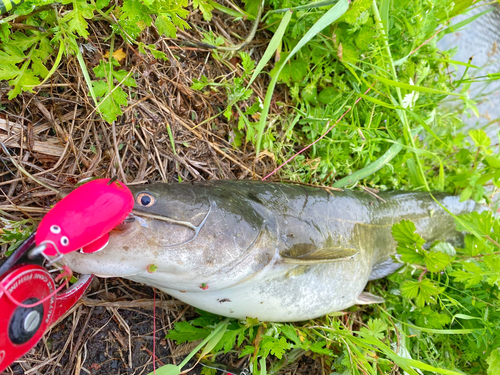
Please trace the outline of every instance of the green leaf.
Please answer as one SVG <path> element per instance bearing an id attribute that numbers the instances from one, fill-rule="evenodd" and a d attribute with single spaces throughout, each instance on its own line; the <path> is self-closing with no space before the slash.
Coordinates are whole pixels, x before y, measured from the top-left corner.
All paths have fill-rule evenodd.
<path id="1" fill-rule="evenodd" d="M 374 319 L 370 319 L 367 324 L 368 328 L 363 327 L 362 326 L 361 331 L 366 333 L 369 335 L 381 340 L 383 340 L 385 336 L 385 332 L 387 332 L 387 325 L 385 322 L 378 318 Z"/>
<path id="2" fill-rule="evenodd" d="M 212 0 L 208 0 L 208 3 L 216 9 L 220 11 L 233 17 L 246 17 L 247 20 L 255 20 L 255 16 L 245 11 L 240 8 L 235 4 L 232 4 L 233 7 L 237 9 L 238 10 L 235 10 L 231 8 L 226 7 Z M 257 9 L 258 11 L 258 6 Z"/>
<path id="3" fill-rule="evenodd" d="M 11 27 L 11 25 L 7 22 L 3 22 L 5 23 L 0 24 L 0 41 L 2 42 L 6 42 L 9 38 Z"/>
<path id="4" fill-rule="evenodd" d="M 241 352 L 239 356 L 239 358 L 241 358 L 247 355 L 250 355 L 254 353 L 255 349 L 253 346 L 246 345 Z"/>
<path id="5" fill-rule="evenodd" d="M 108 85 L 105 81 L 92 81 L 92 85 L 94 89 L 95 94 L 99 97 L 103 97 L 107 94 L 109 86 Z"/>
<path id="6" fill-rule="evenodd" d="M 123 0 L 122 13 L 120 17 L 120 28 L 116 29 L 117 32 L 122 33 L 121 28 L 125 30 L 129 37 L 137 38 L 142 30 L 146 27 L 152 26 L 152 19 L 150 13 L 158 14 L 158 9 L 156 8 L 164 2 L 157 2 L 147 1 L 144 5 L 141 1 L 131 0 Z M 173 4 L 169 4 L 168 7 L 173 6 Z M 153 8 L 149 8 L 147 3 Z M 176 2 L 180 4 L 180 1 Z M 159 17 L 157 16 L 157 21 Z"/>
<path id="7" fill-rule="evenodd" d="M 473 192 L 473 187 L 469 186 L 462 191 L 462 192 L 460 196 L 460 202 L 463 202 L 469 199 L 470 199 L 471 196 Z"/>
<path id="8" fill-rule="evenodd" d="M 108 6 L 110 1 L 111 0 L 96 0 L 96 6 L 98 9 L 102 9 Z"/>
<path id="9" fill-rule="evenodd" d="M 352 2 L 352 3 L 349 9 L 341 19 L 341 20 L 350 24 L 354 24 L 364 11 L 365 11 L 371 6 L 372 0 L 359 0 Z"/>
<path id="10" fill-rule="evenodd" d="M 206 76 L 201 76 L 201 80 L 199 80 L 195 78 L 192 79 L 193 83 L 191 86 L 191 89 L 196 90 L 201 90 L 205 88 L 206 86 L 210 84 Z"/>
<path id="11" fill-rule="evenodd" d="M 201 375 L 217 375 L 217 372 L 219 372 L 215 369 L 207 367 L 203 367 L 201 371 Z"/>
<path id="12" fill-rule="evenodd" d="M 435 296 L 439 295 L 444 289 L 436 286 L 431 280 L 425 278 L 420 281 L 407 281 L 401 285 L 401 292 L 404 297 L 411 299 L 416 299 L 416 305 L 419 307 L 424 307 L 426 303 L 433 304 L 437 303 Z"/>
<path id="13" fill-rule="evenodd" d="M 32 36 L 34 37 L 29 37 L 25 34 L 21 32 L 18 31 L 11 35 L 11 40 L 9 40 L 8 45 L 11 47 L 16 48 L 20 51 L 24 51 L 31 47 L 33 44 L 39 41 L 41 37 L 36 34 Z"/>
<path id="14" fill-rule="evenodd" d="M 404 262 L 411 264 L 421 264 L 424 262 L 425 258 L 425 251 L 421 249 L 416 249 L 405 246 L 399 246 L 397 247 L 397 251 L 401 256 L 401 260 Z"/>
<path id="15" fill-rule="evenodd" d="M 425 261 L 427 269 L 431 272 L 438 272 L 443 270 L 449 265 L 451 261 L 451 257 L 445 253 L 439 252 L 425 252 Z"/>
<path id="16" fill-rule="evenodd" d="M 459 231 L 466 231 L 470 232 L 474 234 L 474 232 L 481 235 L 490 235 L 494 224 L 498 220 L 493 216 L 491 211 L 484 211 L 480 213 L 474 212 L 469 214 L 465 214 L 461 215 L 455 220 L 456 224 L 456 229 Z"/>
<path id="17" fill-rule="evenodd" d="M 170 18 L 167 16 L 158 15 L 155 22 L 155 25 L 158 30 L 159 33 L 162 34 L 166 35 L 167 37 L 176 38 L 176 32 L 177 30 L 175 26 L 172 22 Z"/>
<path id="18" fill-rule="evenodd" d="M 259 3 L 263 0 L 242 0 L 245 5 L 245 10 L 249 13 L 253 15 L 257 15 L 259 6 Z"/>
<path id="19" fill-rule="evenodd" d="M 412 221 L 408 220 L 402 220 L 401 222 L 397 223 L 392 226 L 392 234 L 394 238 L 399 244 L 410 245 L 417 245 L 415 246 L 420 247 L 425 244 L 425 240 L 421 236 L 416 233 L 416 229 L 415 225 Z"/>
<path id="20" fill-rule="evenodd" d="M 455 281 L 464 283 L 468 287 L 478 284 L 483 280 L 483 273 L 482 269 L 473 263 L 463 262 L 462 265 L 465 270 L 460 270 L 460 269 L 450 272 L 450 276 L 454 277 Z"/>
<path id="21" fill-rule="evenodd" d="M 14 65 L 10 64 L 2 64 L 0 67 L 0 80 L 8 80 L 14 78 L 20 74 L 21 74 L 21 70 Z"/>
<path id="22" fill-rule="evenodd" d="M 372 102 L 378 105 L 388 108 L 393 109 L 394 109 L 398 108 L 391 104 L 375 98 L 371 96 L 362 94 L 356 94 L 360 97 L 364 99 Z"/>
<path id="23" fill-rule="evenodd" d="M 305 61 L 305 60 L 301 58 L 298 58 L 290 62 L 291 66 L 290 71 L 290 75 L 291 79 L 297 82 L 301 82 L 307 74 L 309 66 L 309 61 Z"/>
<path id="24" fill-rule="evenodd" d="M 390 147 L 388 151 L 383 154 L 380 158 L 361 169 L 340 180 L 336 181 L 333 185 L 333 187 L 340 188 L 353 184 L 360 180 L 370 176 L 381 169 L 385 166 L 389 164 L 389 162 L 395 158 L 403 148 L 403 140 L 404 139 L 400 138 Z M 412 137 L 415 137 L 422 129 L 420 126 L 419 128 L 412 130 Z"/>
<path id="25" fill-rule="evenodd" d="M 456 256 L 456 251 L 454 247 L 449 243 L 445 242 L 437 242 L 431 247 L 431 251 L 444 253 L 452 257 Z"/>
<path id="26" fill-rule="evenodd" d="M 101 78 L 105 78 L 108 76 L 107 71 L 109 65 L 107 64 L 102 60 L 101 60 L 98 66 L 94 67 L 93 70 L 96 77 Z"/>
<path id="27" fill-rule="evenodd" d="M 319 101 L 324 104 L 332 104 L 339 97 L 339 93 L 337 89 L 333 87 L 329 87 L 324 89 L 319 93 L 318 98 Z"/>
<path id="28" fill-rule="evenodd" d="M 27 69 L 15 79 L 9 81 L 9 84 L 14 86 L 14 88 L 8 92 L 8 97 L 10 101 L 22 92 L 20 91 L 25 91 L 34 92 L 32 87 L 39 85 L 40 81 L 38 77 L 36 77 L 31 69 Z"/>
<path id="29" fill-rule="evenodd" d="M 207 328 L 201 328 L 195 327 L 188 322 L 177 322 L 174 326 L 174 330 L 170 330 L 166 336 L 167 339 L 175 340 L 178 344 L 186 342 L 190 342 L 206 338 L 210 334 L 211 330 Z"/>
<path id="30" fill-rule="evenodd" d="M 228 330 L 227 329 L 222 338 L 216 347 L 214 351 L 219 351 L 220 349 L 224 349 L 224 353 L 228 353 L 231 349 L 232 350 L 235 345 L 236 340 L 238 335 L 244 331 L 244 327 L 243 329 Z"/>
<path id="31" fill-rule="evenodd" d="M 293 326 L 289 324 L 286 324 L 281 327 L 281 331 L 284 335 L 287 338 L 292 341 L 295 345 L 299 345 L 302 343 L 301 342 L 297 334 L 296 330 Z"/>
<path id="32" fill-rule="evenodd" d="M 425 244 L 425 240 L 415 232 L 416 228 L 414 223 L 408 220 L 402 220 L 401 222 L 393 225 L 392 228 L 392 234 L 395 240 L 398 242 L 397 251 L 401 256 L 402 261 L 413 264 L 421 264 L 427 257 L 428 252 L 421 247 Z M 431 258 L 430 262 L 432 266 L 439 264 L 438 259 L 434 260 Z"/>
<path id="33" fill-rule="evenodd" d="M 489 166 L 496 169 L 500 169 L 500 160 L 498 157 L 489 155 L 486 155 L 485 157 L 485 161 L 487 162 Z"/>
<path id="34" fill-rule="evenodd" d="M 165 365 L 156 370 L 155 374 L 160 375 L 178 375 L 181 373 L 181 369 L 179 366 L 171 365 L 173 364 L 168 364 L 166 365 Z"/>
<path id="35" fill-rule="evenodd" d="M 493 349 L 486 361 L 488 365 L 487 374 L 490 375 L 496 375 L 500 374 L 500 348 Z"/>
<path id="36" fill-rule="evenodd" d="M 290 349 L 291 344 L 286 341 L 285 337 L 281 336 L 278 340 L 273 337 L 265 336 L 260 345 L 260 349 L 265 351 L 266 353 L 270 353 L 275 356 L 279 359 L 281 359 L 286 350 Z M 266 355 L 262 356 L 265 357 Z"/>
<path id="37" fill-rule="evenodd" d="M 43 65 L 41 60 L 37 57 L 33 56 L 32 59 L 32 64 L 33 72 L 34 74 L 43 78 L 45 78 L 49 73 L 48 69 Z"/>
<path id="38" fill-rule="evenodd" d="M 125 106 L 128 104 L 127 97 L 127 95 L 124 90 L 120 87 L 115 87 L 112 92 L 112 96 L 115 102 L 118 104 Z M 119 114 L 121 114 L 121 109 L 120 112 Z"/>
<path id="39" fill-rule="evenodd" d="M 467 25 L 484 15 L 495 9 L 493 8 L 489 8 L 482 12 L 478 13 L 477 13 L 466 19 L 459 22 L 454 23 L 443 31 L 445 35 L 446 34 L 457 32 L 459 31 L 459 29 Z"/>
<path id="40" fill-rule="evenodd" d="M 212 13 L 210 12 L 215 8 L 207 1 L 209 0 L 193 0 L 193 7 L 195 8 L 199 8 L 203 15 L 203 17 L 206 21 L 210 21 L 212 17 Z"/>
<path id="41" fill-rule="evenodd" d="M 241 59 L 241 64 L 244 70 L 245 74 L 245 75 L 249 75 L 255 67 L 255 62 L 248 53 L 241 51 L 243 52 L 239 52 L 239 55 Z"/>
<path id="42" fill-rule="evenodd" d="M 68 24 L 69 28 L 68 32 L 74 32 L 78 33 L 82 37 L 87 38 L 89 35 L 88 28 L 88 24 L 86 20 L 93 18 L 94 6 L 88 3 L 84 0 L 64 0 L 63 3 L 66 4 L 73 4 L 73 10 L 69 12 L 62 18 L 60 22 Z"/>
<path id="43" fill-rule="evenodd" d="M 118 71 L 113 71 L 113 75 L 118 81 L 118 83 L 121 83 L 126 86 L 133 87 L 137 87 L 135 80 L 131 75 L 130 77 L 130 72 L 128 72 L 124 70 L 120 70 Z"/>
<path id="44" fill-rule="evenodd" d="M 374 32 L 371 28 L 367 26 L 363 26 L 359 31 L 354 41 L 357 47 L 361 50 L 366 50 L 371 43 L 375 42 L 375 36 Z"/>
<path id="45" fill-rule="evenodd" d="M 326 341 L 317 341 L 310 345 L 306 349 L 316 353 L 317 353 L 321 355 L 329 356 L 333 356 L 333 352 L 332 350 L 325 347 L 327 345 Z"/>
<path id="46" fill-rule="evenodd" d="M 206 346 L 206 348 L 215 346 L 220 339 L 220 332 L 226 330 L 229 319 L 225 319 L 225 320 L 221 322 L 204 338 L 202 342 L 187 355 L 178 367 L 180 371 L 191 359 L 200 349 Z M 154 375 L 151 373 L 147 375 Z"/>
<path id="47" fill-rule="evenodd" d="M 401 285 L 401 291 L 403 296 L 407 298 L 412 299 L 417 297 L 419 292 L 419 287 L 418 282 L 414 281 L 407 281 Z"/>
<path id="48" fill-rule="evenodd" d="M 26 58 L 23 53 L 19 50 L 19 54 L 12 55 L 2 51 L 0 51 L 0 61 L 2 61 L 2 66 L 1 64 L 0 69 L 4 68 L 7 65 L 11 64 L 15 64 L 21 62 Z M 3 79 L 5 78 L 0 78 Z"/>
<path id="49" fill-rule="evenodd" d="M 488 254 L 490 255 L 486 255 L 483 257 L 483 261 L 486 267 L 488 267 L 490 271 L 500 274 L 500 256 L 492 254 Z"/>
<path id="50" fill-rule="evenodd" d="M 484 130 L 478 129 L 480 130 L 471 130 L 469 131 L 469 135 L 472 139 L 477 147 L 487 147 L 491 144 L 491 140 L 490 139 Z"/>
<path id="51" fill-rule="evenodd" d="M 424 326 L 429 328 L 440 329 L 451 322 L 451 319 L 449 315 L 443 313 L 439 313 L 431 309 L 430 306 L 426 306 L 418 311 L 416 315 L 416 323 L 421 326 Z"/>

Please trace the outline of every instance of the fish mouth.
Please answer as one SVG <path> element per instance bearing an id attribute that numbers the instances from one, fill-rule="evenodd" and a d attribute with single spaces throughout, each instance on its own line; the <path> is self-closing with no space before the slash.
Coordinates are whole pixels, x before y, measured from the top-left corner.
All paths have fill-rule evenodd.
<path id="1" fill-rule="evenodd" d="M 118 225 L 109 233 L 111 238 L 133 236 L 139 235 L 145 237 L 150 243 L 154 242 L 157 247 L 164 248 L 173 248 L 185 245 L 197 239 L 202 229 L 203 229 L 212 210 L 212 204 L 201 220 L 197 225 L 189 221 L 176 220 L 167 216 L 138 210 L 134 210 Z M 100 250 L 105 250 L 107 245 Z"/>
<path id="2" fill-rule="evenodd" d="M 111 231 L 111 233 L 115 231 L 119 231 L 119 232 L 127 230 L 130 225 L 136 221 L 140 218 L 132 213 L 129 213 L 127 217 L 118 225 Z"/>

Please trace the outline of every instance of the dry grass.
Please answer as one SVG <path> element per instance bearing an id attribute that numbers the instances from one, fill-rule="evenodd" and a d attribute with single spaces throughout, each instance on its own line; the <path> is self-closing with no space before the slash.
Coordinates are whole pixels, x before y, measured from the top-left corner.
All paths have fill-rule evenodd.
<path id="1" fill-rule="evenodd" d="M 257 160 L 250 144 L 235 150 L 228 141 L 232 129 L 223 116 L 214 116 L 226 107 L 227 99 L 223 92 L 207 96 L 190 88 L 193 79 L 203 75 L 216 80 L 241 74 L 236 57 L 229 58 L 227 66 L 212 58 L 209 50 L 193 47 L 188 42 L 202 40 L 200 29 L 212 30 L 236 43 L 248 34 L 251 22 L 235 22 L 215 11 L 212 23 L 203 22 L 199 13 L 193 12 L 188 20 L 193 27 L 187 32 L 180 32 L 176 40 L 160 37 L 154 29 L 144 32 L 140 41 L 154 45 L 169 56 L 169 61 L 154 60 L 152 56 L 139 55 L 136 49 L 119 40 L 115 40 L 115 50 L 122 48 L 127 56 L 121 62 L 121 70 L 134 71 L 137 88 L 126 87 L 130 104 L 116 123 L 110 125 L 101 119 L 91 100 L 77 60 L 73 58 L 64 60 L 49 81 L 36 89 L 36 94 L 25 93 L 12 101 L 6 100 L 7 86 L 0 86 L 0 141 L 7 146 L 8 154 L 2 149 L 2 163 L 0 171 L 0 215 L 9 220 L 32 219 L 35 223 L 57 201 L 58 193 L 85 178 L 116 176 L 129 184 L 140 184 L 158 181 L 170 182 L 212 179 L 256 179 L 268 173 L 275 167 L 272 156 L 265 153 Z M 153 329 L 151 288 L 117 279 L 95 281 L 91 291 L 69 311 L 67 316 L 49 332 L 35 348 L 7 370 L 6 374 L 145 374 L 151 371 Z M 157 323 L 156 330 L 158 363 L 178 363 L 177 357 L 186 353 L 187 347 L 176 348 L 174 343 L 162 339 L 175 321 L 192 317 L 194 310 L 159 292 L 156 307 Z M 109 49 L 109 25 L 100 20 L 91 23 L 91 37 L 83 43 L 84 56 L 90 73 Z M 252 43 L 245 48 L 255 60 L 259 59 L 270 36 L 260 30 Z M 263 97 L 266 76 L 252 84 L 255 94 Z M 167 132 L 167 124 L 171 127 L 175 146 L 174 152 Z M 271 111 L 277 113 L 278 109 L 274 106 Z"/>

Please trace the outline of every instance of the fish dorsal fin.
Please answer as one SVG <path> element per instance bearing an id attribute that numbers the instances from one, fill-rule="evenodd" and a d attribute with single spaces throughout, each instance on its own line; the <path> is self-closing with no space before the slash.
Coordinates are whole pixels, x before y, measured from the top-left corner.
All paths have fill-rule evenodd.
<path id="1" fill-rule="evenodd" d="M 358 254 L 358 250 L 350 248 L 334 247 L 322 248 L 307 252 L 297 251 L 293 247 L 288 251 L 281 253 L 282 261 L 289 264 L 300 264 L 305 265 L 310 264 L 327 263 L 347 260 L 352 258 Z"/>
<path id="2" fill-rule="evenodd" d="M 357 298 L 355 304 L 360 305 L 365 305 L 379 303 L 384 303 L 385 301 L 382 297 L 374 295 L 368 292 L 362 292 Z"/>

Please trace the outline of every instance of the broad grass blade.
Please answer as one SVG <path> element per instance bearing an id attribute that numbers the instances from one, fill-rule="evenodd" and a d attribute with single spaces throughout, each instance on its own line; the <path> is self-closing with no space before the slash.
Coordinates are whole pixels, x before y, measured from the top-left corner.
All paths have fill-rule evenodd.
<path id="1" fill-rule="evenodd" d="M 441 140 L 427 124 L 423 118 L 422 118 L 416 113 L 410 110 L 406 110 L 408 114 L 414 118 L 428 133 L 447 148 L 451 149 L 451 146 L 448 145 Z"/>
<path id="2" fill-rule="evenodd" d="M 93 89 L 92 82 L 92 81 L 89 74 L 83 57 L 81 52 L 79 48 L 76 51 L 76 56 L 83 74 L 90 93 L 95 105 L 97 106 L 98 104 L 97 98 Z"/>
<path id="3" fill-rule="evenodd" d="M 247 86 L 247 88 L 252 84 L 255 79 L 260 73 L 264 67 L 272 57 L 279 46 L 283 37 L 285 31 L 291 18 L 293 12 L 289 9 L 282 19 L 279 26 L 271 40 L 262 58 L 256 68 Z"/>
<path id="4" fill-rule="evenodd" d="M 236 18 L 241 17 L 246 17 L 246 19 L 250 20 L 254 20 L 255 16 L 239 8 L 235 5 L 233 4 L 239 11 L 239 12 L 235 10 L 228 8 L 212 0 L 208 0 L 208 4 L 212 6 L 216 9 L 220 11 Z"/>
<path id="5" fill-rule="evenodd" d="M 389 33 L 389 24 L 390 26 L 389 19 L 389 12 L 391 5 L 391 0 L 382 0 L 380 6 L 380 14 L 382 23 L 385 29 L 387 34 Z"/>
<path id="6" fill-rule="evenodd" d="M 314 9 L 312 8 L 324 7 L 329 6 L 334 4 L 338 1 L 336 0 L 323 0 L 325 1 L 320 1 L 311 3 L 306 5 L 302 5 L 291 8 L 286 8 L 274 10 L 272 10 L 268 12 L 269 14 L 276 13 L 283 13 L 289 10 L 293 11 L 297 10 Z"/>
<path id="7" fill-rule="evenodd" d="M 225 319 L 225 320 L 219 323 L 214 329 L 197 347 L 192 350 L 182 362 L 178 366 L 170 365 L 166 365 L 156 370 L 156 375 L 175 375 L 180 374 L 182 369 L 195 355 L 198 351 L 206 345 L 208 346 L 210 345 L 212 349 L 220 339 L 226 330 L 229 319 Z M 147 375 L 154 375 L 152 372 Z M 219 333 L 222 332 L 222 335 Z"/>
<path id="8" fill-rule="evenodd" d="M 391 104 L 380 100 L 368 95 L 362 94 L 358 94 L 358 96 L 368 101 L 370 101 L 380 106 L 386 107 L 392 109 L 396 109 L 396 107 L 395 106 Z"/>
<path id="9" fill-rule="evenodd" d="M 348 176 L 345 177 L 338 181 L 333 184 L 333 187 L 340 188 L 350 185 L 373 174 L 379 170 L 393 159 L 404 147 L 402 137 L 397 142 L 392 145 L 387 152 L 374 162 Z M 413 130 L 412 135 L 413 137 L 417 135 L 422 129 L 421 127 Z"/>
<path id="10" fill-rule="evenodd" d="M 463 21 L 457 23 L 450 26 L 444 30 L 444 34 L 447 34 L 459 31 L 459 29 L 465 26 L 474 21 L 485 14 L 488 13 L 494 9 L 495 8 L 491 8 L 484 11 L 470 17 Z"/>
<path id="11" fill-rule="evenodd" d="M 368 73 L 370 75 L 381 82 L 391 86 L 397 87 L 411 91 L 417 91 L 430 93 L 444 95 L 448 96 L 449 95 L 461 96 L 461 94 L 428 88 L 423 86 L 413 85 L 401 82 L 375 75 Z"/>
<path id="12" fill-rule="evenodd" d="M 433 58 L 429 57 L 428 60 L 437 61 L 438 61 L 455 65 L 459 65 L 480 70 L 484 70 L 484 69 L 475 65 L 468 63 L 455 60 L 451 59 L 437 58 Z"/>
<path id="13" fill-rule="evenodd" d="M 258 126 L 258 131 L 256 143 L 256 155 L 259 155 L 264 130 L 266 123 L 272 97 L 279 75 L 285 64 L 306 44 L 318 33 L 342 16 L 347 11 L 349 3 L 348 0 L 341 0 L 320 18 L 310 29 L 287 56 L 284 60 L 279 62 L 279 66 L 269 85 L 266 95 L 263 109 Z"/>

